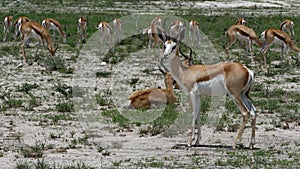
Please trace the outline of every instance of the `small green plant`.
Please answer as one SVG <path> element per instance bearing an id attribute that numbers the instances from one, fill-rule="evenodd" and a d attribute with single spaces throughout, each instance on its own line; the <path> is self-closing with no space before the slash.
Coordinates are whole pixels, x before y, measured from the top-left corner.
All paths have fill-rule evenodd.
<path id="1" fill-rule="evenodd" d="M 117 111 L 119 110 L 105 110 L 104 112 L 103 110 L 101 114 L 106 117 L 108 117 L 112 119 L 112 122 L 118 123 L 121 127 L 126 128 L 130 127 L 129 126 L 129 120 L 123 116 Z"/>
<path id="2" fill-rule="evenodd" d="M 96 77 L 101 78 L 109 78 L 112 73 L 110 72 L 96 72 Z"/>
<path id="3" fill-rule="evenodd" d="M 43 119 L 45 120 L 43 121 L 46 121 L 50 119 L 51 121 L 52 119 L 52 123 L 56 124 L 57 123 L 61 120 L 70 121 L 75 120 L 75 116 L 74 118 L 70 113 L 64 112 L 65 113 L 60 113 L 53 115 L 52 114 L 44 115 Z"/>
<path id="4" fill-rule="evenodd" d="M 65 60 L 63 58 L 56 56 L 48 56 L 46 57 L 45 57 L 43 61 L 45 66 L 48 71 L 58 71 L 62 73 L 66 73 L 71 74 L 73 73 L 73 69 L 69 68 L 67 68 L 65 64 Z"/>
<path id="5" fill-rule="evenodd" d="M 35 89 L 39 87 L 40 86 L 35 83 L 31 84 L 25 83 L 21 86 L 18 86 L 17 89 L 18 92 L 22 92 L 28 94 L 30 90 Z"/>
<path id="6" fill-rule="evenodd" d="M 132 78 L 130 82 L 131 87 L 132 86 L 135 86 L 139 80 L 139 78 Z"/>
<path id="7" fill-rule="evenodd" d="M 54 86 L 54 90 L 60 93 L 65 96 L 66 99 L 68 99 L 72 97 L 72 87 L 68 86 L 65 84 L 58 82 L 60 83 L 58 83 Z"/>
<path id="8" fill-rule="evenodd" d="M 22 107 L 23 100 L 11 98 L 12 99 L 10 99 L 6 102 L 7 106 L 7 107 L 11 108 L 15 108 Z"/>
<path id="9" fill-rule="evenodd" d="M 75 111 L 74 104 L 71 102 L 63 102 L 65 103 L 60 103 L 56 105 L 56 110 L 59 112 L 74 112 Z"/>
<path id="10" fill-rule="evenodd" d="M 22 154 L 25 158 L 41 158 L 43 155 L 44 151 L 46 148 L 45 143 L 39 142 L 37 141 L 35 144 L 35 146 L 24 146 L 20 148 L 20 150 Z"/>
<path id="11" fill-rule="evenodd" d="M 109 105 L 109 100 L 105 97 L 103 97 L 98 94 L 95 95 L 96 101 L 96 103 L 100 105 L 101 106 Z"/>

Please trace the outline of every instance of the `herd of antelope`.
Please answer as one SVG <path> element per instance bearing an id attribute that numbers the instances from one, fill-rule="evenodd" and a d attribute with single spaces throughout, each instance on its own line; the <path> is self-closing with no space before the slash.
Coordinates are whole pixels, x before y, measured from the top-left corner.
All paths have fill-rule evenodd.
<path id="1" fill-rule="evenodd" d="M 192 134 L 188 144 L 191 145 L 196 137 L 195 126 L 197 120 L 197 129 L 198 133 L 195 145 L 199 145 L 201 139 L 200 116 L 201 95 L 211 96 L 228 95 L 233 101 L 240 111 L 243 118 L 243 121 L 233 145 L 234 149 L 239 142 L 249 117 L 251 116 L 251 124 L 252 130 L 250 147 L 253 148 L 255 141 L 256 108 L 252 103 L 249 97 L 250 89 L 254 81 L 254 73 L 243 64 L 236 62 L 224 62 L 211 65 L 193 65 L 192 50 L 190 47 L 190 55 L 186 56 L 180 49 L 180 42 L 185 38 L 186 30 L 187 29 L 185 23 L 179 20 L 175 20 L 166 29 L 161 17 L 156 17 L 151 21 L 150 26 L 143 30 L 143 34 L 147 34 L 149 41 L 149 48 L 156 48 L 161 41 L 163 44 L 163 55 L 159 57 L 159 69 L 164 76 L 166 89 L 158 88 L 152 88 L 133 92 L 129 97 L 130 102 L 129 108 L 145 108 L 147 109 L 164 104 L 176 103 L 176 97 L 174 93 L 174 86 L 176 86 L 189 96 L 193 116 L 192 125 Z M 297 53 L 300 60 L 300 49 L 296 46 L 291 37 L 295 34 L 293 29 L 294 23 L 289 20 L 283 21 L 280 25 L 280 29 L 269 28 L 262 33 L 260 39 L 252 29 L 246 26 L 246 21 L 241 17 L 235 24 L 229 27 L 225 34 L 228 40 L 228 43 L 225 48 L 225 54 L 229 57 L 229 49 L 237 39 L 240 45 L 246 44 L 245 49 L 253 56 L 252 44 L 255 43 L 261 48 L 260 51 L 264 58 L 264 64 L 266 67 L 266 54 L 268 50 L 273 43 L 278 43 L 282 45 L 282 54 L 286 54 L 288 46 Z M 57 20 L 50 18 L 46 18 L 40 23 L 35 22 L 24 16 L 17 18 L 13 24 L 13 16 L 6 16 L 3 21 L 4 29 L 4 34 L 3 41 L 6 41 L 8 33 L 12 31 L 12 27 L 14 24 L 14 38 L 21 37 L 21 47 L 23 59 L 26 63 L 26 57 L 25 48 L 28 44 L 30 38 L 36 38 L 45 47 L 45 42 L 48 44 L 47 48 L 53 57 L 58 48 L 54 48 L 53 42 L 55 38 L 55 32 L 51 39 L 49 30 L 57 31 L 65 43 L 68 36 L 63 29 L 61 24 Z M 122 21 L 117 18 L 112 21 L 112 27 L 105 21 L 100 22 L 96 27 L 99 33 L 101 47 L 106 42 L 113 51 L 113 36 L 117 43 L 122 40 Z M 200 24 L 195 20 L 189 21 L 189 41 L 195 44 L 201 45 L 200 32 Z M 78 19 L 78 38 L 82 43 L 86 43 L 88 25 L 86 18 L 82 17 Z M 169 68 L 165 66 L 164 62 L 168 62 Z M 184 57 L 184 62 L 179 58 Z"/>
<path id="2" fill-rule="evenodd" d="M 12 28 L 14 25 L 14 37 L 16 40 L 19 36 L 21 39 L 21 47 L 23 59 L 26 63 L 26 55 L 25 48 L 29 43 L 29 39 L 33 38 L 39 40 L 39 44 L 37 50 L 37 52 L 41 43 L 45 48 L 45 42 L 48 44 L 47 48 L 52 56 L 54 56 L 56 51 L 58 48 L 54 48 L 55 36 L 56 32 L 58 32 L 60 36 L 63 40 L 63 43 L 66 43 L 66 40 L 69 35 L 64 31 L 63 27 L 60 22 L 55 19 L 51 18 L 46 18 L 40 23 L 33 21 L 25 16 L 19 16 L 13 23 L 13 16 L 6 16 L 2 22 L 4 27 L 4 34 L 3 41 L 6 41 L 8 33 L 12 32 Z M 117 42 L 120 42 L 122 38 L 122 22 L 116 17 L 113 21 L 113 29 L 107 22 L 103 21 L 98 25 L 97 29 L 99 30 L 100 38 L 100 42 L 104 43 L 104 41 L 111 41 L 109 42 L 111 49 L 113 45 L 112 42 L 112 34 L 114 33 Z M 86 17 L 80 17 L 78 20 L 77 32 L 78 38 L 82 43 L 86 43 L 88 24 Z M 48 31 L 53 30 L 52 38 Z"/>

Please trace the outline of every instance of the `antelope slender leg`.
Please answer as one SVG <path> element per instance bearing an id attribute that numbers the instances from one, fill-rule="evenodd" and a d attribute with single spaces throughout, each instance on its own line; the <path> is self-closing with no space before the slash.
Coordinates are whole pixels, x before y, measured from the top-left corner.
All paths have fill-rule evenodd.
<path id="1" fill-rule="evenodd" d="M 229 58 L 229 54 L 228 53 L 229 48 L 233 45 L 236 40 L 235 36 L 234 39 L 232 38 L 229 39 L 228 43 L 225 48 L 225 53 L 226 51 L 227 58 Z"/>
<path id="2" fill-rule="evenodd" d="M 196 103 L 196 111 L 195 111 L 197 114 L 197 125 L 198 135 L 197 139 L 195 143 L 195 145 L 199 145 L 199 143 L 202 137 L 201 136 L 201 123 L 200 114 L 201 106 L 200 95 L 196 95 L 196 101 L 195 99 Z"/>
<path id="3" fill-rule="evenodd" d="M 235 149 L 237 144 L 239 143 L 242 135 L 246 126 L 246 124 L 248 120 L 248 116 L 247 112 L 243 112 L 242 114 L 243 118 L 243 121 L 238 133 L 238 134 L 235 140 L 232 148 Z"/>
<path id="4" fill-rule="evenodd" d="M 200 101 L 200 96 L 196 93 L 197 91 L 195 90 L 194 92 L 193 89 L 190 93 L 190 97 L 192 112 L 192 117 L 193 115 L 192 122 L 192 135 L 189 141 L 189 144 L 192 145 L 193 140 L 194 142 L 195 136 L 195 124 L 196 118 L 198 119 L 199 116 L 198 125 L 198 135 L 196 144 L 199 144 L 200 136 L 201 136 L 200 123 L 200 105 L 199 107 Z"/>
<path id="5" fill-rule="evenodd" d="M 254 148 L 255 140 L 255 131 L 256 121 L 256 117 L 255 115 L 253 119 L 252 117 L 251 124 L 252 131 L 251 134 L 251 142 L 249 146 L 251 150 L 252 149 Z"/>

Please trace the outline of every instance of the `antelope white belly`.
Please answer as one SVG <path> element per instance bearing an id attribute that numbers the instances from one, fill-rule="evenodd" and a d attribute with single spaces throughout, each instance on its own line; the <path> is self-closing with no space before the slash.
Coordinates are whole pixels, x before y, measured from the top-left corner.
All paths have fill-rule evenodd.
<path id="1" fill-rule="evenodd" d="M 237 39 L 239 39 L 245 41 L 249 41 L 249 37 L 247 36 L 245 36 L 241 34 L 238 32 L 236 34 Z"/>
<path id="2" fill-rule="evenodd" d="M 38 35 L 40 34 L 38 34 L 33 30 L 32 29 L 29 37 L 31 38 L 38 39 L 42 38 Z"/>
<path id="3" fill-rule="evenodd" d="M 59 31 L 58 27 L 53 23 L 51 22 L 50 30 L 52 30 Z"/>
<path id="4" fill-rule="evenodd" d="M 281 44 L 279 45 L 284 44 L 285 44 L 284 41 L 283 41 L 275 36 L 273 42 L 275 44 Z"/>
<path id="5" fill-rule="evenodd" d="M 198 88 L 198 94 L 202 95 L 213 96 L 218 96 L 225 95 L 227 93 L 225 88 L 225 84 L 224 77 L 223 75 L 219 75 L 210 80 L 209 81 L 199 82 L 196 84 L 194 86 L 193 90 L 197 90 Z"/>

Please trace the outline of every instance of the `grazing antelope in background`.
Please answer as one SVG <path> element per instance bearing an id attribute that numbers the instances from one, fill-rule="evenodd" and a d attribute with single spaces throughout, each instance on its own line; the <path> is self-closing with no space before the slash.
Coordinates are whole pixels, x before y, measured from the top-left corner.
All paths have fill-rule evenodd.
<path id="1" fill-rule="evenodd" d="M 296 60 L 300 60 L 300 50 L 295 44 L 292 40 L 290 36 L 286 33 L 280 30 L 270 28 L 266 30 L 261 34 L 261 39 L 265 40 L 264 41 L 263 47 L 261 48 L 260 53 L 263 54 L 264 60 L 264 66 L 266 66 L 266 54 L 268 50 L 273 43 L 282 45 L 282 48 L 281 55 L 286 55 L 287 53 L 287 47 L 289 47 L 296 52 L 297 52 L 298 56 L 298 59 L 295 59 L 293 56 L 292 59 Z"/>
<path id="2" fill-rule="evenodd" d="M 20 27 L 22 23 L 23 25 L 23 23 L 31 21 L 28 17 L 24 16 L 21 16 L 19 17 L 15 20 L 14 25 L 15 39 L 20 35 Z"/>
<path id="3" fill-rule="evenodd" d="M 64 43 L 66 43 L 66 39 L 68 35 L 66 34 L 65 33 L 62 28 L 61 24 L 56 20 L 51 18 L 45 18 L 42 22 L 42 26 L 45 27 L 48 31 L 53 30 L 53 41 L 55 44 L 55 33 L 56 31 L 59 32 L 59 33 L 62 38 Z"/>
<path id="4" fill-rule="evenodd" d="M 39 48 L 41 43 L 42 43 L 45 48 L 45 46 L 44 42 L 46 42 L 48 46 L 47 47 L 47 48 L 50 52 L 52 56 L 54 56 L 56 51 L 59 48 L 56 48 L 54 49 L 50 35 L 47 29 L 46 29 L 41 25 L 39 23 L 30 21 L 31 22 L 26 22 L 21 25 L 19 29 L 22 41 L 21 46 L 23 57 L 23 59 L 26 63 L 26 55 L 24 47 L 26 42 L 29 38 L 34 38 L 39 40 L 40 42 L 37 48 L 37 53 Z"/>
<path id="5" fill-rule="evenodd" d="M 166 88 L 167 89 L 156 88 L 152 88 L 143 90 L 139 90 L 134 92 L 130 95 L 128 99 L 130 100 L 129 108 L 142 108 L 149 109 L 157 106 L 169 104 L 172 104 L 176 102 L 176 97 L 173 90 L 173 81 L 174 81 L 170 73 L 160 67 L 159 68 L 160 72 L 161 71 L 164 76 L 164 80 Z"/>
<path id="6" fill-rule="evenodd" d="M 87 33 L 87 30 L 88 26 L 86 18 L 82 17 L 81 16 L 78 20 L 78 27 L 77 31 L 78 29 L 77 33 L 79 37 L 83 44 L 84 43 L 86 42 Z"/>
<path id="7" fill-rule="evenodd" d="M 157 31 L 160 38 L 164 43 L 164 58 L 169 62 L 171 75 L 176 81 L 184 92 L 189 95 L 193 113 L 192 128 L 192 135 L 189 144 L 190 146 L 195 138 L 195 122 L 197 117 L 198 136 L 195 145 L 198 145 L 201 138 L 200 119 L 200 99 L 202 95 L 213 96 L 218 96 L 228 94 L 240 111 L 243 117 L 243 121 L 233 145 L 235 149 L 237 144 L 240 141 L 242 134 L 245 128 L 250 114 L 252 118 L 251 127 L 252 125 L 252 130 L 250 147 L 253 148 L 255 141 L 255 128 L 256 120 L 255 109 L 249 97 L 250 89 L 254 81 L 254 73 L 246 67 L 240 63 L 220 63 L 212 65 L 204 65 L 184 66 L 177 55 L 180 41 L 185 37 L 185 28 L 181 31 L 176 39 L 164 35 L 159 27 Z"/>
<path id="8" fill-rule="evenodd" d="M 172 37 L 176 37 L 183 27 L 184 25 L 180 20 L 176 20 L 170 24 L 168 28 L 168 35 Z"/>
<path id="9" fill-rule="evenodd" d="M 113 46 L 112 37 L 113 31 L 111 27 L 107 22 L 103 21 L 98 25 L 99 26 L 95 28 L 98 29 L 99 34 L 100 38 L 100 47 L 102 50 L 102 54 L 103 52 L 103 45 L 108 42 L 108 45 L 109 47 L 112 51 L 113 53 L 114 48 L 113 50 Z"/>
<path id="10" fill-rule="evenodd" d="M 147 34 L 148 38 L 149 46 L 148 46 L 150 50 L 151 41 L 152 37 L 151 25 L 146 28 L 144 29 L 143 30 L 142 34 Z"/>
<path id="11" fill-rule="evenodd" d="M 280 30 L 284 32 L 285 31 L 286 31 L 292 36 L 294 36 L 294 31 L 293 26 L 294 28 L 294 23 L 290 20 L 283 20 L 285 21 L 281 22 L 280 26 Z"/>
<path id="12" fill-rule="evenodd" d="M 246 20 L 245 22 L 244 18 L 239 18 L 235 23 L 234 25 L 246 25 Z"/>
<path id="13" fill-rule="evenodd" d="M 248 26 L 240 25 L 233 25 L 227 30 L 225 34 L 228 40 L 228 42 L 225 48 L 225 53 L 226 51 L 227 58 L 229 58 L 228 51 L 229 49 L 234 43 L 237 39 L 242 40 L 248 42 L 248 47 L 245 48 L 250 52 L 251 56 L 253 56 L 252 45 L 253 42 L 257 44 L 261 48 L 263 44 L 259 39 L 253 29 L 246 27 Z"/>
<path id="14" fill-rule="evenodd" d="M 148 34 L 151 34 L 151 38 L 149 41 L 149 49 L 151 44 L 151 39 L 152 39 L 153 39 L 152 49 L 153 48 L 155 48 L 157 46 L 159 39 L 156 31 L 156 27 L 161 27 L 162 25 L 162 20 L 160 16 L 159 16 L 155 18 L 154 18 L 151 23 L 150 27 L 151 27 L 149 32 L 148 30 Z M 156 56 L 156 54 L 155 49 L 153 49 L 154 53 L 155 58 Z"/>
<path id="15" fill-rule="evenodd" d="M 3 23 L 4 27 L 4 34 L 3 41 L 6 41 L 7 35 L 8 33 L 12 31 L 12 23 L 13 25 L 12 20 L 13 16 L 6 16 L 4 19 Z"/>
<path id="16" fill-rule="evenodd" d="M 122 23 L 120 19 L 116 18 L 113 20 L 112 26 L 113 24 L 114 36 L 116 43 L 120 43 L 122 39 Z"/>
<path id="17" fill-rule="evenodd" d="M 189 24 L 189 37 L 190 41 L 194 43 L 198 43 L 200 46 L 201 41 L 200 43 L 200 27 L 199 23 L 195 20 L 191 20 Z"/>

